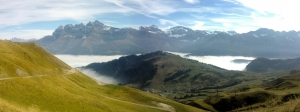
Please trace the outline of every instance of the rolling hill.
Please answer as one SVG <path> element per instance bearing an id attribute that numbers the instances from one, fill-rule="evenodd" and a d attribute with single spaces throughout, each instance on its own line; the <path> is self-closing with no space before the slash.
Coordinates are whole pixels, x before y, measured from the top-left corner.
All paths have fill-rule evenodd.
<path id="1" fill-rule="evenodd" d="M 300 96 L 299 85 L 300 84 L 298 80 L 300 75 L 299 69 L 292 70 L 292 71 L 258 74 L 250 72 L 236 71 L 230 71 L 214 66 L 188 59 L 182 58 L 180 56 L 165 52 L 158 51 L 146 54 L 125 56 L 113 61 L 102 63 L 93 63 L 82 68 L 94 70 L 100 74 L 112 77 L 122 82 L 122 85 L 140 89 L 177 101 L 181 103 L 187 104 L 209 111 L 295 111 L 299 109 L 300 105 L 298 97 Z"/>
<path id="2" fill-rule="evenodd" d="M 227 86 L 238 84 L 244 82 L 241 80 L 253 80 L 257 77 L 259 77 L 259 75 L 248 72 L 231 71 L 227 70 L 211 65 L 203 63 L 193 60 L 183 58 L 177 55 L 172 54 L 166 52 L 159 51 L 145 54 L 139 56 L 133 55 L 122 57 L 117 60 L 110 61 L 105 63 L 93 63 L 82 68 L 92 69 L 103 75 L 109 76 L 114 78 L 118 80 L 122 83 L 134 87 L 142 89 L 147 88 L 158 89 L 162 92 L 163 86 L 187 86 L 187 84 L 194 89 L 200 86 L 204 88 L 223 88 Z M 238 79 L 243 76 L 250 76 L 246 79 Z"/>
<path id="3" fill-rule="evenodd" d="M 72 68 L 39 46 L 33 43 L 16 43 L 8 41 L 0 40 L 0 88 L 0 111 L 29 111 L 33 112 L 46 111 L 88 111 L 90 112 L 95 111 L 99 112 L 116 111 L 159 111 L 168 111 L 172 112 L 177 111 L 189 111 L 193 112 L 198 111 L 203 111 L 193 107 L 181 104 L 171 100 L 135 89 L 116 85 L 104 85 L 85 75 L 75 69 Z"/>
<path id="4" fill-rule="evenodd" d="M 219 111 L 271 111 L 275 112 L 290 111 L 299 111 L 300 107 L 300 102 L 299 95 L 300 97 L 299 84 L 299 80 L 300 74 L 297 73 L 293 74 L 286 74 L 286 75 L 269 82 L 256 86 L 240 88 L 240 89 L 222 94 L 216 95 L 208 98 L 203 101 L 204 102 L 198 101 L 198 105 L 208 104 L 212 106 L 214 110 L 215 109 Z"/>

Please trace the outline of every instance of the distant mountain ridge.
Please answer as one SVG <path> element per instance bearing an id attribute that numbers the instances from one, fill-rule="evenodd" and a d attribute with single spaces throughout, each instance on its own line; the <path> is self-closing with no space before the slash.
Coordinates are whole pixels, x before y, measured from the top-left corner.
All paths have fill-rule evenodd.
<path id="1" fill-rule="evenodd" d="M 31 39 L 25 39 L 14 37 L 15 38 L 11 38 L 10 41 L 15 42 L 34 42 L 38 40 L 38 39 L 33 38 Z"/>
<path id="2" fill-rule="evenodd" d="M 163 31 L 154 25 L 150 26 L 142 26 L 138 29 L 128 28 L 117 28 L 105 25 L 97 20 L 93 22 L 90 22 L 85 25 L 83 23 L 74 25 L 68 24 L 64 26 L 60 26 L 54 31 L 52 35 L 41 38 L 36 42 L 54 54 L 100 54 L 104 55 L 123 54 L 130 54 L 145 53 L 160 50 L 166 51 L 187 52 L 197 55 L 240 55 L 245 56 L 268 57 L 300 57 L 299 47 L 300 37 L 300 32 L 293 31 L 285 32 L 286 31 L 281 32 L 272 30 L 271 29 L 261 28 L 255 31 L 239 34 L 234 31 L 218 31 L 196 30 L 181 26 L 177 26 Z"/>

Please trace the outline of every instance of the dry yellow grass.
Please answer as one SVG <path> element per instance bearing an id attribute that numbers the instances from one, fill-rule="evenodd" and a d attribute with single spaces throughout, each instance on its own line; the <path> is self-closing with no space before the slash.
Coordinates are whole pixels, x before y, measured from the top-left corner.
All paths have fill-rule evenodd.
<path id="1" fill-rule="evenodd" d="M 0 99 L 0 112 L 40 112 L 40 109 L 39 109 L 33 105 L 29 107 L 22 107 L 19 105 L 12 103 L 9 102 L 2 99 Z"/>

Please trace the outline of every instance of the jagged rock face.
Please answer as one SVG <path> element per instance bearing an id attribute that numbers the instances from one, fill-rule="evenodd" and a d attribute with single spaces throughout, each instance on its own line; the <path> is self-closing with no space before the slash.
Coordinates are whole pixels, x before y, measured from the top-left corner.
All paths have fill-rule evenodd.
<path id="1" fill-rule="evenodd" d="M 153 34 L 158 33 L 163 34 L 164 32 L 156 26 L 154 25 L 150 26 L 149 27 L 147 26 L 142 26 L 138 29 L 141 31 L 145 31 L 151 33 L 155 33 Z"/>
<path id="2" fill-rule="evenodd" d="M 96 26 L 103 26 L 105 25 L 97 20 L 93 23 L 95 27 Z"/>
<path id="3" fill-rule="evenodd" d="M 63 26 L 59 26 L 53 33 L 53 36 L 58 37 L 60 36 L 61 32 L 62 32 L 64 27 Z"/>
<path id="4" fill-rule="evenodd" d="M 73 28 L 73 32 L 84 33 L 85 33 L 86 28 L 84 24 L 82 23 L 80 24 L 76 24 Z"/>
<path id="5" fill-rule="evenodd" d="M 81 24 L 72 25 L 70 24 L 63 26 L 58 27 L 54 32 L 52 36 L 45 37 L 41 39 L 37 42 L 51 52 L 54 53 L 65 54 L 63 53 L 72 54 L 123 54 L 142 53 L 154 51 L 162 49 L 165 50 L 170 50 L 175 43 L 171 42 L 167 39 L 165 39 L 166 36 L 163 31 L 159 29 L 155 26 L 143 27 L 139 30 L 134 29 L 130 28 L 116 28 L 109 26 L 103 24 L 98 21 L 94 22 L 90 22 L 85 25 L 81 23 Z"/>
<path id="6" fill-rule="evenodd" d="M 119 54 L 142 53 L 160 50 L 164 50 L 182 52 L 188 52 L 199 55 L 232 55 L 255 56 L 261 57 L 280 56 L 300 55 L 299 46 L 300 48 L 300 32 L 293 31 L 285 32 L 280 32 L 269 29 L 263 28 L 253 31 L 247 33 L 239 34 L 234 31 L 217 31 L 195 30 L 181 26 L 177 26 L 163 31 L 154 25 L 150 26 L 141 26 L 138 30 L 131 28 L 116 28 L 104 25 L 104 24 L 98 21 L 90 22 L 85 25 L 83 23 L 74 25 L 68 24 L 64 26 L 60 26 L 54 31 L 52 36 L 47 36 L 36 42 L 39 43 L 52 53 L 63 53 L 74 54 L 74 52 L 81 54 Z"/>
<path id="7" fill-rule="evenodd" d="M 73 25 L 71 24 L 67 24 L 66 26 L 65 24 L 63 31 L 67 32 L 68 33 L 73 33 Z"/>
<path id="8" fill-rule="evenodd" d="M 178 40 L 185 41 L 183 42 L 190 41 L 195 41 L 203 37 L 205 37 L 210 36 L 208 35 L 210 34 L 205 31 L 196 30 L 192 30 L 192 29 L 181 26 L 177 26 L 172 28 L 171 28 L 165 31 L 168 36 L 168 37 L 177 39 Z"/>
<path id="9" fill-rule="evenodd" d="M 106 26 L 102 23 L 98 22 L 100 21 L 96 21 L 94 22 L 90 22 L 85 25 L 83 23 L 77 24 L 76 24 L 73 26 L 72 24 L 68 24 L 64 26 L 60 26 L 53 32 L 53 36 L 58 38 L 58 37 L 62 36 L 63 37 L 71 37 L 82 38 L 86 35 L 88 35 L 92 33 L 93 32 L 95 32 L 103 30 L 104 27 L 108 27 Z"/>
<path id="10" fill-rule="evenodd" d="M 91 33 L 93 30 L 94 29 L 93 24 L 94 23 L 90 22 L 86 25 L 86 33 Z"/>

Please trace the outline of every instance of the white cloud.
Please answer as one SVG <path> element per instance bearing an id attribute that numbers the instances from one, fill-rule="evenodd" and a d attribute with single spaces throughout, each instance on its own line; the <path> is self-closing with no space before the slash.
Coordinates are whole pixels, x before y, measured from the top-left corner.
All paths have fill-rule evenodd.
<path id="1" fill-rule="evenodd" d="M 204 30 L 204 27 L 203 29 L 204 22 L 200 21 L 194 21 L 194 24 L 191 28 L 195 30 Z"/>
<path id="2" fill-rule="evenodd" d="M 10 39 L 14 37 L 25 39 L 31 39 L 33 38 L 38 39 L 43 37 L 47 35 L 51 35 L 53 31 L 54 30 L 43 30 L 35 29 L 37 30 L 32 29 L 34 30 L 17 30 L 4 32 L 0 32 L 0 38 L 3 39 Z"/>
<path id="3" fill-rule="evenodd" d="M 173 25 L 174 26 L 178 26 L 179 24 L 173 21 L 164 19 L 159 19 L 159 21 L 162 25 L 166 25 L 167 23 Z"/>
<path id="4" fill-rule="evenodd" d="M 124 55 L 114 55 L 110 56 L 98 55 L 75 55 L 77 56 L 73 55 L 55 55 L 55 56 L 63 61 L 72 67 L 78 67 L 87 66 L 88 64 L 95 63 L 95 62 L 98 63 L 107 62 L 112 60 L 117 59 L 123 56 Z M 74 61 L 75 60 L 77 61 Z"/>
<path id="5" fill-rule="evenodd" d="M 239 4 L 234 0 L 224 0 L 222 1 L 229 2 L 235 4 Z"/>
<path id="6" fill-rule="evenodd" d="M 243 27 L 236 26 L 238 27 L 234 27 L 232 30 L 236 31 L 238 33 L 248 33 L 246 32 L 257 30 L 257 28 L 256 27 L 246 26 L 241 26 Z"/>
<path id="7" fill-rule="evenodd" d="M 296 26 L 300 24 L 300 16 L 296 15 L 299 13 L 300 7 L 299 8 L 300 1 L 296 0 L 264 0 L 257 2 L 259 1 L 247 0 L 236 0 L 245 6 L 259 12 L 260 13 L 253 12 L 252 16 L 253 18 L 253 24 L 258 25 L 256 26 L 271 28 L 277 30 L 300 30 L 300 27 Z"/>
<path id="8" fill-rule="evenodd" d="M 106 1 L 114 4 L 118 6 L 123 8 L 130 9 L 132 12 L 145 15 L 149 17 L 156 18 L 155 14 L 156 15 L 168 15 L 168 14 L 176 12 L 176 8 L 173 8 L 178 6 L 178 3 L 173 1 L 154 0 L 148 1 L 150 0 L 128 0 L 125 2 L 121 0 L 106 0 Z"/>
<path id="9" fill-rule="evenodd" d="M 240 18 L 215 18 L 211 19 L 211 21 L 219 23 L 242 23 L 247 21 L 247 20 Z"/>
<path id="10" fill-rule="evenodd" d="M 108 84 L 118 84 L 121 82 L 117 80 L 112 77 L 104 75 L 102 75 L 98 73 L 97 72 L 90 69 L 86 69 L 82 68 L 81 69 L 77 69 L 79 70 L 86 75 L 87 75 L 101 82 Z"/>
<path id="11" fill-rule="evenodd" d="M 80 22 L 84 22 L 97 19 L 113 26 L 123 27 L 132 27 L 137 28 L 140 26 L 130 26 L 131 23 L 117 23 L 101 17 L 108 13 L 115 13 L 127 15 L 130 20 L 132 15 L 139 14 L 152 18 L 157 19 L 164 27 L 169 26 L 176 26 L 180 25 L 189 26 L 193 29 L 212 30 L 230 30 L 235 29 L 241 31 L 262 27 L 271 28 L 277 30 L 300 30 L 299 23 L 300 25 L 300 16 L 297 15 L 300 9 L 299 5 L 300 1 L 294 0 L 264 0 L 260 1 L 246 0 L 222 0 L 220 1 L 226 5 L 229 3 L 235 3 L 234 7 L 228 7 L 224 8 L 215 6 L 205 6 L 205 4 L 200 4 L 194 7 L 185 7 L 187 6 L 192 6 L 185 3 L 195 4 L 203 1 L 199 0 L 125 0 L 64 0 L 18 0 L 12 1 L 0 0 L 0 4 L 5 4 L 0 6 L 0 29 L 6 28 L 10 26 L 18 26 L 23 28 L 16 29 L 15 33 L 9 32 L 0 32 L 0 38 L 4 38 L 21 37 L 22 33 L 26 39 L 31 37 L 38 38 L 51 34 L 54 31 L 43 30 L 39 30 L 39 32 L 33 32 L 37 29 L 27 30 L 20 30 L 27 27 L 22 26 L 22 24 L 28 24 L 28 23 L 64 20 L 74 20 Z M 182 12 L 185 16 L 181 16 Z M 184 22 L 179 20 L 186 20 Z M 186 5 L 182 5 L 183 2 Z"/>
<path id="12" fill-rule="evenodd" d="M 214 7 L 209 7 L 203 6 L 201 7 L 193 7 L 185 8 L 187 7 L 183 8 L 178 8 L 178 10 L 176 11 L 180 12 L 184 12 L 188 13 L 192 12 L 199 13 L 209 13 L 207 12 L 212 13 L 220 13 L 222 10 L 220 8 Z"/>
<path id="13" fill-rule="evenodd" d="M 30 0 L 26 1 L 22 0 L 16 0 L 14 1 L 1 1 L 1 4 L 5 4 L 0 7 L 0 28 L 3 28 L 9 26 L 25 24 L 33 22 L 46 21 L 67 20 L 67 19 L 81 21 L 85 20 L 84 21 L 92 20 L 96 17 L 94 16 L 96 15 L 114 12 L 119 12 L 124 13 L 132 11 L 130 9 L 120 8 L 115 8 L 113 4 L 102 1 L 95 1 L 91 0 L 87 1 L 77 0 L 68 1 L 60 0 L 40 0 L 36 1 Z"/>
<path id="14" fill-rule="evenodd" d="M 195 4 L 201 2 L 198 0 L 183 0 L 186 2 L 191 4 Z"/>

